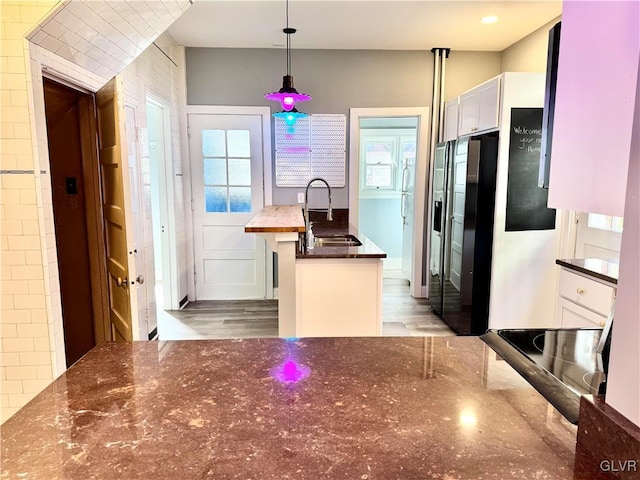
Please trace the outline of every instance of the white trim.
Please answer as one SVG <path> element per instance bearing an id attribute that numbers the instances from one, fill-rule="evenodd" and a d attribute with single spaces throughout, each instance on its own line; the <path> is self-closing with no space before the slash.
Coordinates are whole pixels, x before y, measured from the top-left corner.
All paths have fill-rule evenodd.
<path id="1" fill-rule="evenodd" d="M 271 108 L 267 106 L 231 106 L 209 105 L 186 105 L 184 124 L 187 125 L 184 138 L 188 138 L 188 118 L 190 114 L 229 115 L 262 115 L 263 175 L 263 184 L 264 206 L 272 205 L 273 180 L 272 169 L 273 161 L 272 157 L 271 114 Z M 188 164 L 189 180 L 188 196 L 185 200 L 190 210 L 191 217 L 190 221 L 191 241 L 187 242 L 190 247 L 190 271 L 195 273 L 195 249 L 193 243 L 193 226 L 192 189 L 190 163 L 189 141 L 187 141 L 185 159 Z M 267 244 L 265 254 L 265 272 L 266 276 L 265 295 L 267 299 L 275 298 L 273 283 L 273 253 Z M 195 281 L 188 282 L 189 290 L 188 294 L 191 299 L 195 298 Z"/>
<path id="2" fill-rule="evenodd" d="M 160 202 L 161 217 L 166 219 L 167 242 L 161 241 L 162 258 L 157 260 L 154 256 L 154 263 L 160 261 L 163 274 L 163 309 L 179 310 L 179 275 L 176 232 L 175 192 L 174 188 L 175 176 L 175 167 L 173 163 L 171 135 L 171 122 L 170 107 L 167 102 L 152 93 L 149 89 L 145 89 L 146 127 L 149 131 L 147 104 L 151 104 L 158 109 L 162 119 L 163 132 L 156 132 L 163 137 L 163 154 L 158 167 L 162 169 L 164 184 L 157 185 L 160 198 L 166 198 L 166 202 Z M 165 256 L 166 256 L 169 264 L 165 266 Z"/>
<path id="3" fill-rule="evenodd" d="M 429 163 L 429 139 L 430 111 L 429 107 L 392 107 L 390 108 L 351 108 L 349 122 L 349 222 L 354 225 L 358 225 L 359 171 L 359 121 L 361 117 L 404 117 L 413 116 L 418 117 L 418 139 L 416 163 L 416 178 L 414 200 L 414 229 L 412 274 L 410 291 L 413 297 L 424 297 L 422 286 L 423 256 L 423 247 L 425 203 L 427 179 L 427 167 Z"/>
<path id="4" fill-rule="evenodd" d="M 422 286 L 421 289 L 421 297 L 423 298 L 427 298 L 427 286 Z"/>

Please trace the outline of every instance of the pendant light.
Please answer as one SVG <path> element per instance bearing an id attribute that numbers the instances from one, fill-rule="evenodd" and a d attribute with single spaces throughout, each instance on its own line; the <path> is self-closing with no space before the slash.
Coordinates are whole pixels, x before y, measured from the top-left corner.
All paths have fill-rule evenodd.
<path id="1" fill-rule="evenodd" d="M 291 74 L 291 45 L 290 36 L 298 30 L 289 27 L 289 17 L 288 0 L 286 0 L 286 26 L 283 30 L 287 37 L 286 47 L 287 73 L 283 78 L 283 84 L 279 91 L 268 93 L 264 96 L 268 100 L 276 101 L 281 103 L 283 111 L 273 115 L 278 116 L 278 114 L 285 112 L 291 112 L 295 111 L 292 118 L 294 124 L 296 119 L 307 115 L 297 111 L 295 108 L 295 103 L 311 100 L 311 96 L 297 91 L 294 86 L 293 78 Z"/>

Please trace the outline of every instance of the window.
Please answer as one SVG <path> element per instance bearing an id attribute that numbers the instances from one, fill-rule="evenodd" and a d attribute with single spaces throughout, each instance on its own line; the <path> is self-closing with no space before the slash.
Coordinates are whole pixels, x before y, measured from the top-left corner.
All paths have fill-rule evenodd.
<path id="1" fill-rule="evenodd" d="M 605 216 L 607 215 L 588 213 L 588 219 L 587 224 L 589 228 L 591 228 L 621 233 L 623 229 L 623 218 L 621 217 Z"/>
<path id="2" fill-rule="evenodd" d="M 204 160 L 205 213 L 244 213 L 251 212 L 251 180 L 250 135 L 248 130 L 202 130 L 202 145 Z"/>
<path id="3" fill-rule="evenodd" d="M 365 167 L 363 188 L 368 189 L 385 189 L 390 190 L 396 188 L 395 173 L 395 164 L 396 152 L 395 143 L 392 139 L 388 141 L 366 141 L 364 144 L 364 159 Z"/>

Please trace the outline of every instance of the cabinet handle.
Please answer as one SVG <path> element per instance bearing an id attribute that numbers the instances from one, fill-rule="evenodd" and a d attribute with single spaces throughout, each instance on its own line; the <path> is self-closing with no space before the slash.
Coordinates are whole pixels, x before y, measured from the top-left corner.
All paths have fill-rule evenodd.
<path id="1" fill-rule="evenodd" d="M 580 288 L 577 288 L 577 293 L 581 295 L 585 293 L 585 290 L 586 289 L 578 287 Z"/>

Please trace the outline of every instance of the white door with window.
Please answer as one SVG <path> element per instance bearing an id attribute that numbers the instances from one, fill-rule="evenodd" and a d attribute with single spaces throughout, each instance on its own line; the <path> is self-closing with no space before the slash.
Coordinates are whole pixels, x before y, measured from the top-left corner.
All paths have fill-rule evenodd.
<path id="1" fill-rule="evenodd" d="M 265 242 L 261 237 L 244 232 L 244 225 L 264 207 L 263 136 L 261 115 L 188 114 L 192 185 L 194 249 L 196 281 L 195 290 L 197 300 L 241 299 L 260 299 L 266 296 Z"/>
<path id="2" fill-rule="evenodd" d="M 618 259 L 620 255 L 623 224 L 623 218 L 590 213 L 577 213 L 577 233 L 575 255 L 576 258 Z"/>

